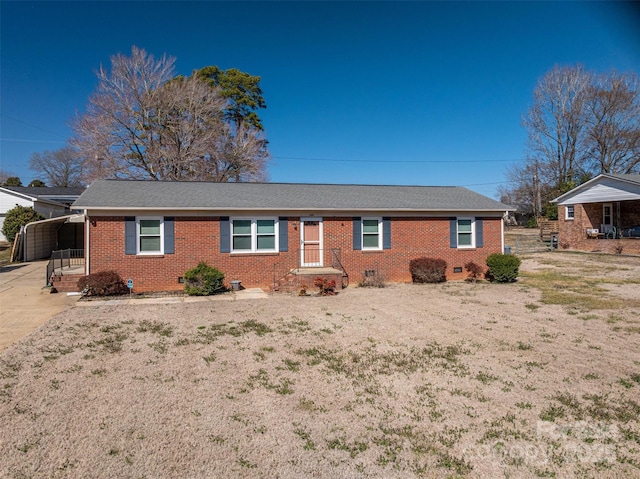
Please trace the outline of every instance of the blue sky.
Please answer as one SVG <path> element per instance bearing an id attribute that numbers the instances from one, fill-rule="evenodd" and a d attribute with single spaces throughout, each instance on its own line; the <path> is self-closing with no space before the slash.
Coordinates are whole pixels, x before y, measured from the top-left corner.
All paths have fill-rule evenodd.
<path id="1" fill-rule="evenodd" d="M 177 58 L 177 73 L 185 74 L 208 65 L 240 69 L 260 77 L 268 108 L 261 113 L 273 158 L 268 171 L 273 182 L 446 185 L 461 185 L 495 198 L 497 186 L 506 182 L 505 170 L 526 153 L 526 133 L 520 125 L 538 79 L 555 65 L 583 64 L 591 71 L 640 71 L 640 9 L 631 3 L 603 2 L 244 2 L 17 2 L 3 0 L 0 4 L 1 25 L 0 52 L 0 169 L 19 175 L 25 185 L 38 175 L 27 168 L 32 153 L 61 148 L 71 133 L 67 123 L 77 112 L 81 114 L 96 84 L 94 70 L 117 52 L 129 53 L 133 44 L 159 56 L 166 53 Z"/>

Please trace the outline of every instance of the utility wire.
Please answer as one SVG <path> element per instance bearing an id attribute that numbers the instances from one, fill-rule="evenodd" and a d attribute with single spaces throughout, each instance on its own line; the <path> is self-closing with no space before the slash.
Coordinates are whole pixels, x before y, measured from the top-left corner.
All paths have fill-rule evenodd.
<path id="1" fill-rule="evenodd" d="M 334 162 L 370 163 L 444 163 L 442 164 L 451 163 L 477 163 L 500 162 L 511 162 L 520 161 L 520 159 L 511 159 L 503 160 L 505 159 L 487 160 L 441 160 L 367 160 L 345 159 L 323 158 L 295 157 L 273 156 L 270 158 L 277 159 L 311 161 Z"/>
<path id="2" fill-rule="evenodd" d="M 0 141 L 7 141 L 20 142 L 41 143 L 53 143 L 62 144 L 66 143 L 64 141 L 56 140 L 33 140 L 25 139 L 5 138 L 0 138 Z"/>
<path id="3" fill-rule="evenodd" d="M 62 138 L 66 138 L 62 135 L 43 128 L 33 124 L 10 116 L 0 112 L 0 116 L 25 125 L 42 131 Z"/>

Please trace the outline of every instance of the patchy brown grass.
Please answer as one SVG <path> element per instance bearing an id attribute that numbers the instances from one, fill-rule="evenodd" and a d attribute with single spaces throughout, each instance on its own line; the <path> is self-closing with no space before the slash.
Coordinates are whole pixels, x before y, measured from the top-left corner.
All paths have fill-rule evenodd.
<path id="1" fill-rule="evenodd" d="M 523 262 L 523 281 L 507 285 L 448 283 L 440 285 L 391 285 L 385 289 L 350 288 L 333 297 L 274 296 L 264 300 L 154 305 L 75 307 L 0 355 L 0 477 L 284 477 L 636 477 L 640 475 L 640 330 L 637 315 L 639 261 L 618 257 L 622 274 L 606 259 L 614 274 L 572 254 L 553 253 L 536 256 Z M 550 295 L 558 290 L 572 301 Z"/>
<path id="2" fill-rule="evenodd" d="M 0 264 L 5 262 L 9 262 L 11 254 L 11 245 L 8 243 L 4 244 L 0 244 Z"/>

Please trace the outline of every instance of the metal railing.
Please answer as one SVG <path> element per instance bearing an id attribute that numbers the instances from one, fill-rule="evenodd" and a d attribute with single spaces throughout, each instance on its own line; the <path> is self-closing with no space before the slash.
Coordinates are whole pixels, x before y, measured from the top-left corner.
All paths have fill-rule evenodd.
<path id="1" fill-rule="evenodd" d="M 297 259 L 295 265 L 285 262 L 278 262 L 273 265 L 273 284 L 275 289 L 279 282 L 294 270 L 299 270 L 304 268 L 325 267 L 329 266 L 325 262 L 325 249 L 308 250 L 303 261 L 301 249 L 297 249 L 294 253 Z M 343 280 L 342 287 L 345 288 L 349 285 L 349 276 L 344 266 L 341 261 L 341 248 L 331 248 L 331 260 L 330 267 L 341 271 Z"/>
<path id="2" fill-rule="evenodd" d="M 53 251 L 47 265 L 46 278 L 46 284 L 51 286 L 51 279 L 55 271 L 59 270 L 62 275 L 63 268 L 70 268 L 74 266 L 84 265 L 84 249 L 67 249 L 65 250 L 59 250 Z"/>
<path id="3" fill-rule="evenodd" d="M 334 248 L 331 250 L 332 254 L 332 267 L 342 271 L 343 282 L 342 287 L 345 288 L 349 285 L 349 276 L 341 261 L 341 248 Z"/>

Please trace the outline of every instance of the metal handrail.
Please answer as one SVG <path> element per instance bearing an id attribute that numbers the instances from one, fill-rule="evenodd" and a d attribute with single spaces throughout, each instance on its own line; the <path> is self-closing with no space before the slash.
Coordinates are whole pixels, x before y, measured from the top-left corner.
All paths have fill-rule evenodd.
<path id="1" fill-rule="evenodd" d="M 296 261 L 295 266 L 291 267 L 283 263 L 275 263 L 273 266 L 273 284 L 275 288 L 278 282 L 293 270 L 299 270 L 303 268 L 302 262 L 301 249 L 296 249 L 295 251 Z M 347 287 L 349 283 L 349 276 L 341 261 L 341 248 L 331 248 L 331 267 L 340 270 L 343 276 L 343 288 Z M 320 258 L 324 259 L 324 254 L 326 250 L 319 248 L 318 253 Z"/>
<path id="2" fill-rule="evenodd" d="M 343 276 L 343 283 L 342 287 L 344 288 L 348 286 L 349 282 L 349 276 L 341 261 L 341 248 L 334 248 L 330 251 L 332 251 L 332 267 L 336 269 L 341 269 Z M 345 283 L 345 279 L 346 277 L 346 285 Z"/>
<path id="3" fill-rule="evenodd" d="M 84 249 L 67 249 L 65 250 L 60 250 L 52 251 L 51 256 L 47 264 L 45 283 L 50 287 L 52 277 L 56 269 L 62 270 L 64 267 L 70 268 L 71 266 L 84 264 Z"/>

